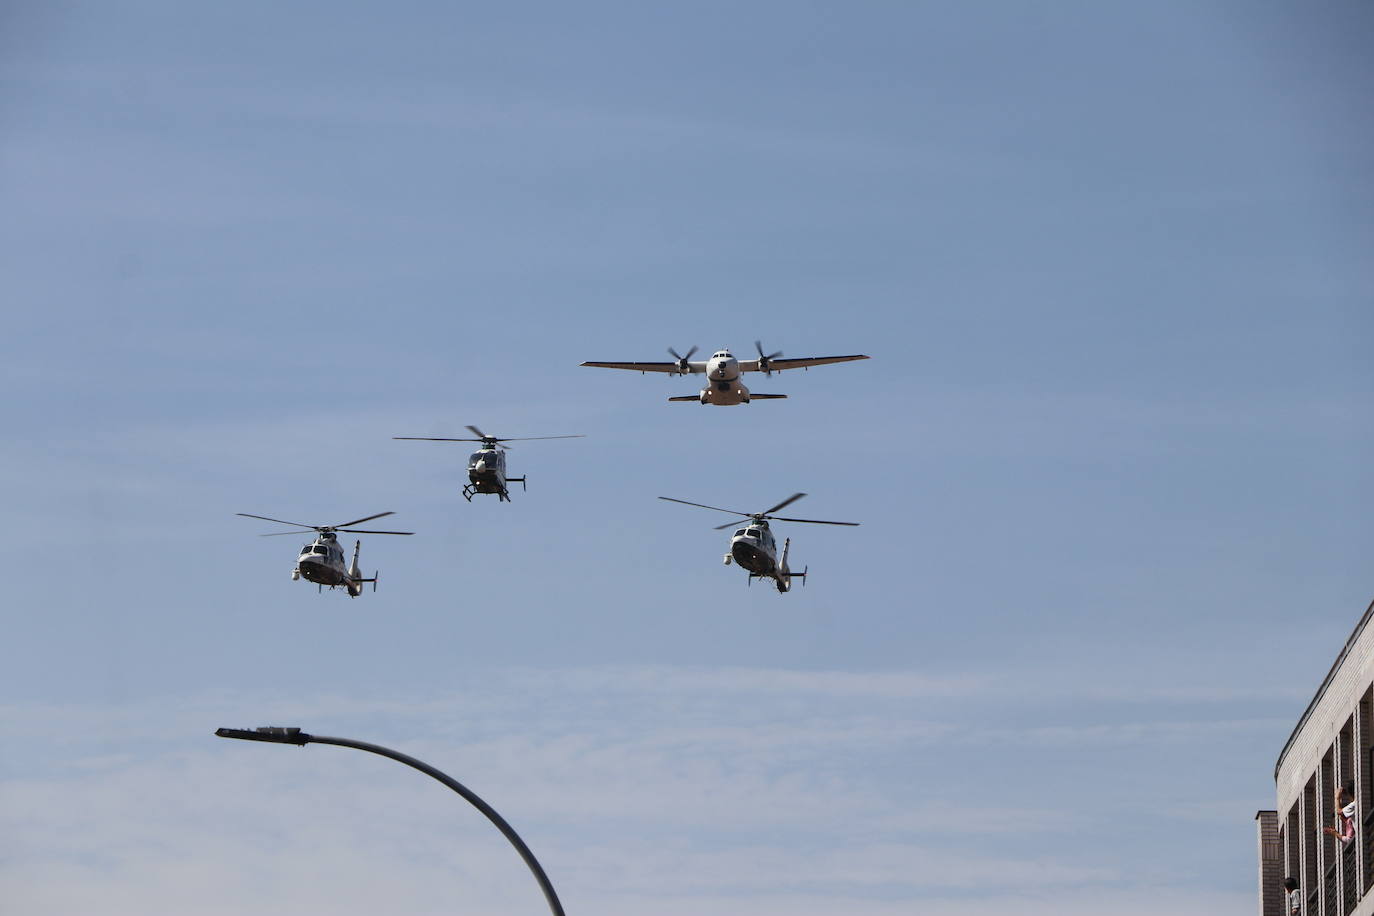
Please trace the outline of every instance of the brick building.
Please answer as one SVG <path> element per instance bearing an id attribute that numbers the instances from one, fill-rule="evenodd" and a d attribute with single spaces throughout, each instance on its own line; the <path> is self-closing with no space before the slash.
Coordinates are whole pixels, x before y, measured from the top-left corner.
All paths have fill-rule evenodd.
<path id="1" fill-rule="evenodd" d="M 1288 875 L 1298 880 L 1303 900 L 1302 916 L 1374 916 L 1374 834 L 1374 655 L 1374 607 L 1372 603 L 1355 627 L 1279 755 L 1275 768 L 1277 809 L 1257 812 L 1259 916 L 1288 916 L 1281 882 Z M 1356 806 L 1354 839 L 1346 845 L 1321 829 L 1336 825 L 1335 788 L 1353 783 Z"/>

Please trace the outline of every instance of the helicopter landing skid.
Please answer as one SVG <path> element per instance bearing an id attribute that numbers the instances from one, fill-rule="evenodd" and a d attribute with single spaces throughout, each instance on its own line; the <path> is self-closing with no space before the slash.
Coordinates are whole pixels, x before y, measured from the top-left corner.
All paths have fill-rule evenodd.
<path id="1" fill-rule="evenodd" d="M 473 495 L 482 492 L 477 485 L 469 484 L 462 487 L 462 494 L 467 501 L 471 503 Z M 508 487 L 503 486 L 498 490 L 486 492 L 494 492 L 498 497 L 499 501 L 511 502 Z M 507 478 L 507 482 L 519 481 L 522 485 L 522 491 L 527 492 L 527 487 L 526 478 Z"/>

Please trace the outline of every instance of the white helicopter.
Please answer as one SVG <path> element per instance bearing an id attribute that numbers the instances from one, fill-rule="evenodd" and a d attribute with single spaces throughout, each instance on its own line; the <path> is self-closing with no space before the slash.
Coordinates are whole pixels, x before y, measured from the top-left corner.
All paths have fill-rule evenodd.
<path id="1" fill-rule="evenodd" d="M 748 572 L 750 586 L 754 578 L 772 578 L 779 593 L 788 592 L 793 578 L 801 578 L 805 585 L 808 567 L 799 573 L 790 571 L 788 564 L 789 538 L 785 540 L 780 556 L 767 520 L 851 526 L 858 526 L 859 523 L 786 518 L 771 514 L 807 495 L 796 493 L 775 506 L 758 513 L 747 513 L 661 496 L 660 499 L 742 516 L 750 520 L 746 523 L 732 522 L 717 526 L 716 531 L 742 524 L 733 534 L 729 552 L 724 555 L 724 564 L 737 563 Z"/>
<path id="2" fill-rule="evenodd" d="M 698 348 L 694 346 L 683 356 L 670 347 L 667 351 L 675 358 L 673 362 L 583 362 L 582 366 L 636 370 L 643 372 L 660 372 L 672 375 L 706 374 L 709 384 L 698 395 L 669 397 L 669 401 L 685 402 L 696 401 L 703 405 L 727 406 L 750 402 L 755 399 L 783 399 L 788 395 L 753 393 L 741 383 L 740 377 L 743 372 L 760 371 L 769 377 L 773 372 L 870 358 L 865 355 L 853 355 L 783 359 L 780 351 L 765 356 L 760 340 L 755 340 L 758 359 L 739 360 L 727 349 L 716 351 L 708 360 L 692 361 L 691 357 Z"/>
<path id="3" fill-rule="evenodd" d="M 317 535 L 313 541 L 302 548 L 291 574 L 293 582 L 302 578 L 317 584 L 320 590 L 327 586 L 331 588 L 344 587 L 351 598 L 359 596 L 364 583 L 372 583 L 375 593 L 378 574 L 370 578 L 364 578 L 359 568 L 360 541 L 356 540 L 351 565 L 345 566 L 343 550 L 337 541 L 336 532 L 400 535 L 412 535 L 414 532 L 386 531 L 354 528 L 350 526 L 395 514 L 389 511 L 333 526 L 313 526 L 244 513 L 238 515 L 317 531 Z M 303 533 L 295 531 L 266 534 L 260 536 L 279 536 Z"/>
<path id="4" fill-rule="evenodd" d="M 586 436 L 576 435 L 537 437 L 503 438 L 486 435 L 473 425 L 466 426 L 478 438 L 392 437 L 397 440 L 451 442 L 481 442 L 482 447 L 470 455 L 468 465 L 469 484 L 463 487 L 463 495 L 470 503 L 473 495 L 478 493 L 497 494 L 500 501 L 510 501 L 507 482 L 522 482 L 522 490 L 526 488 L 526 478 L 507 477 L 504 451 L 508 448 L 501 443 L 512 441 L 529 441 L 547 439 L 581 438 Z"/>

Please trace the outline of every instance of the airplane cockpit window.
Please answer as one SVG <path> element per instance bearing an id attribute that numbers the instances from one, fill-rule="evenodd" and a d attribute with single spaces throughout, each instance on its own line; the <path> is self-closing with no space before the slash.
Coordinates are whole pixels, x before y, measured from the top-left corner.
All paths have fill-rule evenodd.
<path id="1" fill-rule="evenodd" d="M 737 537 L 746 535 L 746 529 L 742 528 L 735 531 L 733 535 Z"/>
<path id="2" fill-rule="evenodd" d="M 327 549 L 323 546 L 318 545 L 314 547 L 312 553 L 320 555 L 327 555 Z"/>
<path id="3" fill-rule="evenodd" d="M 747 533 L 751 536 L 756 537 L 760 537 L 760 530 L 755 528 L 750 528 Z"/>

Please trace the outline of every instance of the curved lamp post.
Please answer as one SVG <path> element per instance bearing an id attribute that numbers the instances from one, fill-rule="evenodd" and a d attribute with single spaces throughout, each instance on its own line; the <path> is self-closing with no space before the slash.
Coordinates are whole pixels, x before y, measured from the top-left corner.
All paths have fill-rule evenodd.
<path id="1" fill-rule="evenodd" d="M 311 735 L 303 732 L 298 728 L 269 726 L 252 729 L 218 728 L 215 734 L 221 737 L 303 746 L 308 743 L 326 744 L 357 749 L 387 757 L 405 764 L 426 774 L 452 789 L 480 811 L 501 831 L 516 849 L 537 880 L 554 916 L 564 916 L 564 911 L 553 887 L 532 852 L 515 831 L 500 815 L 480 798 L 456 780 L 420 760 L 379 745 L 343 738 Z"/>

